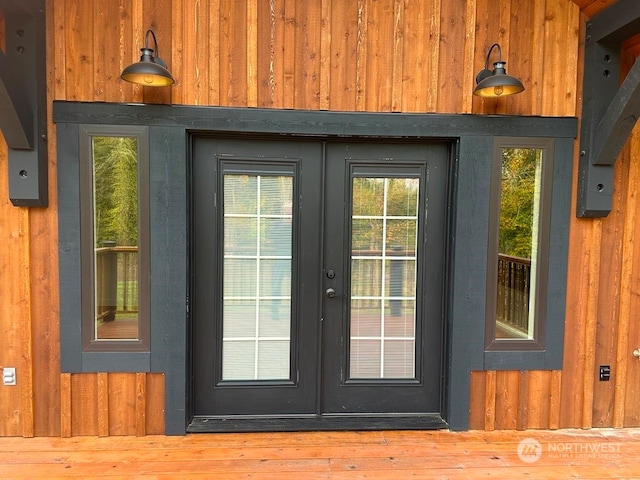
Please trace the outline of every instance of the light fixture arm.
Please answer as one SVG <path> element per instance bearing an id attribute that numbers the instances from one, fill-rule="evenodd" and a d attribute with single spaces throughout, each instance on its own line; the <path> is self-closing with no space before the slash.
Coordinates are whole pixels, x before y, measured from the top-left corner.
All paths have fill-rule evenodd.
<path id="1" fill-rule="evenodd" d="M 139 49 L 143 55 L 148 55 L 152 58 L 154 62 L 159 64 L 166 68 L 167 68 L 167 64 L 158 56 L 158 40 L 156 39 L 156 35 L 150 28 L 144 35 L 144 48 Z M 153 48 L 149 48 L 149 33 L 153 39 Z"/>
<path id="2" fill-rule="evenodd" d="M 154 44 L 154 50 L 156 54 L 157 57 L 158 53 L 158 48 L 157 41 L 156 37 L 154 33 L 151 29 L 146 30 L 145 39 L 145 48 L 148 49 L 149 39 L 149 33 L 152 36 Z"/>
<path id="3" fill-rule="evenodd" d="M 165 68 L 167 68 L 167 64 L 163 59 L 159 57 L 158 45 L 156 37 L 152 29 L 148 29 L 145 34 L 145 42 L 144 46 L 141 50 L 142 53 L 151 57 L 151 60 Z M 149 35 L 151 35 L 153 42 L 154 49 L 149 48 Z"/>
<path id="4" fill-rule="evenodd" d="M 501 54 L 501 46 L 497 43 L 495 43 L 489 48 L 484 65 L 484 69 L 480 71 L 476 77 L 476 83 L 479 83 L 486 78 L 494 74 L 489 68 L 489 63 L 492 51 L 497 48 L 498 54 L 498 60 L 494 64 L 495 67 L 504 69 L 505 62 L 502 61 Z"/>
<path id="5" fill-rule="evenodd" d="M 485 69 L 488 69 L 490 56 L 494 48 L 497 48 L 498 52 L 498 63 L 503 63 L 501 57 L 501 48 L 499 44 L 498 43 L 494 43 L 489 49 L 485 62 Z"/>

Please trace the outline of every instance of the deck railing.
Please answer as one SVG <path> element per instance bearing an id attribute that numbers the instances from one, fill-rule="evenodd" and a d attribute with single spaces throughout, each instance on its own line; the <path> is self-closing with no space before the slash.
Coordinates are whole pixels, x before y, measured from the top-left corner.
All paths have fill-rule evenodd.
<path id="1" fill-rule="evenodd" d="M 99 318 L 107 321 L 115 318 L 115 313 L 134 313 L 138 311 L 138 281 L 137 246 L 108 246 L 96 248 L 96 295 L 97 313 Z M 498 254 L 497 302 L 496 315 L 497 321 L 525 333 L 528 332 L 531 259 Z M 365 262 L 366 270 L 358 272 L 358 276 L 369 278 L 379 278 L 379 262 Z M 360 295 L 368 296 L 373 294 L 374 285 L 363 281 L 362 286 L 369 285 L 364 291 L 356 292 Z M 401 290 L 392 295 L 405 295 L 409 292 L 403 292 L 407 285 L 393 281 Z M 393 277 L 405 279 L 407 272 L 401 271 L 391 273 Z M 371 251 L 358 251 L 358 255 L 376 253 Z"/>
<path id="2" fill-rule="evenodd" d="M 528 334 L 529 312 L 530 285 L 531 259 L 498 254 L 498 263 L 497 298 L 496 321 L 525 334 Z"/>
<path id="3" fill-rule="evenodd" d="M 381 291 L 382 261 L 374 261 L 383 259 L 383 254 L 382 250 L 366 249 L 354 249 L 351 253 L 352 257 L 356 257 L 356 264 L 352 264 L 351 279 L 351 297 L 358 297 L 359 308 L 379 308 L 380 298 L 386 298 L 392 315 L 400 315 L 404 302 L 397 298 L 392 300 L 388 297 L 395 297 L 414 298 L 416 294 L 415 290 L 416 282 L 415 278 L 416 274 L 415 255 L 415 250 L 390 249 L 384 253 L 387 261 L 385 268 L 385 292 Z"/>
<path id="4" fill-rule="evenodd" d="M 105 321 L 115 320 L 115 314 L 137 313 L 138 309 L 138 248 L 134 246 L 103 246 L 96 249 L 96 302 L 98 319 Z"/>

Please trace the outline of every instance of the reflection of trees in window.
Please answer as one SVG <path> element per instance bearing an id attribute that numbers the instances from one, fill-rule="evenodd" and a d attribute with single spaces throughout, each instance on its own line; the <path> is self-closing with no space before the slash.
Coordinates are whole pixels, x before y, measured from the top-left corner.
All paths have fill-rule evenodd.
<path id="1" fill-rule="evenodd" d="M 139 339 L 138 318 L 139 301 L 138 260 L 138 160 L 137 137 L 105 136 L 93 136 L 92 141 L 94 221 L 96 306 L 95 317 L 95 340 L 114 339 Z M 119 320 L 129 322 L 126 326 L 121 322 L 113 320 Z"/>
<path id="2" fill-rule="evenodd" d="M 400 247 L 411 250 L 415 247 L 415 233 L 419 182 L 417 178 L 355 178 L 353 182 L 353 217 L 366 217 L 357 219 L 358 228 L 354 228 L 353 249 L 378 250 L 382 248 L 383 229 L 386 228 L 385 245 Z M 384 217 L 402 217 L 383 222 L 380 220 Z"/>
<path id="3" fill-rule="evenodd" d="M 518 148 L 502 148 L 502 157 L 501 198 L 500 208 L 499 253 L 517 257 L 531 258 L 532 248 L 532 240 L 534 236 L 534 217 L 536 206 L 536 185 L 539 181 L 539 171 L 542 153 L 542 149 Z"/>
<path id="4" fill-rule="evenodd" d="M 537 260 L 538 254 L 542 168 L 542 148 L 501 148 L 500 212 L 498 242 L 497 296 L 495 338 L 532 339 L 534 335 Z"/>
<path id="5" fill-rule="evenodd" d="M 138 238 L 138 210 L 137 139 L 133 137 L 93 137 L 95 220 L 95 236 L 96 246 L 100 246 L 106 241 L 115 241 L 117 245 L 136 246 Z"/>

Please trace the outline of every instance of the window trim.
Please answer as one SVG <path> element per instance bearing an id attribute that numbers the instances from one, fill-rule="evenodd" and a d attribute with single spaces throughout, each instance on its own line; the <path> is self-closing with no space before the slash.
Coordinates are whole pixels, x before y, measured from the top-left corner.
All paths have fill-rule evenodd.
<path id="1" fill-rule="evenodd" d="M 493 142 L 489 225 L 486 288 L 484 370 L 558 370 L 562 368 L 564 344 L 564 327 L 566 296 L 566 286 L 572 169 L 572 142 L 558 138 L 503 137 L 495 136 Z M 497 266 L 493 260 L 497 255 L 497 236 L 500 195 L 500 151 L 503 147 L 544 148 L 543 163 L 546 155 L 547 165 L 543 167 L 543 192 L 541 200 L 541 223 L 538 258 L 535 338 L 494 342 Z"/>
<path id="2" fill-rule="evenodd" d="M 488 249 L 486 322 L 485 329 L 485 351 L 545 350 L 546 311 L 549 262 L 549 245 L 552 234 L 550 230 L 550 223 L 552 203 L 553 139 L 535 139 L 520 137 L 495 137 L 492 160 Z M 499 252 L 498 241 L 500 220 L 502 151 L 505 148 L 517 148 L 542 150 L 541 191 L 539 209 L 540 214 L 535 277 L 536 286 L 534 304 L 534 334 L 532 339 L 496 339 L 496 310 L 498 265 L 496 261 Z"/>
<path id="3" fill-rule="evenodd" d="M 80 183 L 81 262 L 81 286 L 82 309 L 81 323 L 83 352 L 148 352 L 150 348 L 149 247 L 149 135 L 148 127 L 138 126 L 95 125 L 80 125 L 79 134 L 80 150 L 79 163 Z M 137 139 L 138 174 L 138 334 L 138 340 L 99 340 L 95 338 L 95 266 L 93 225 L 95 208 L 94 204 L 93 163 L 92 137 L 125 137 Z"/>
<path id="4" fill-rule="evenodd" d="M 216 308 L 216 314 L 218 318 L 223 318 L 224 301 L 224 263 L 225 255 L 224 251 L 225 241 L 224 237 L 225 227 L 225 195 L 224 182 L 227 175 L 284 176 L 292 179 L 292 212 L 299 212 L 299 199 L 301 167 L 299 158 L 290 158 L 254 157 L 244 155 L 237 158 L 215 154 L 216 181 L 215 190 L 217 208 L 214 220 L 217 234 L 215 238 L 217 255 L 213 265 L 216 280 L 220 290 L 219 303 Z M 214 373 L 214 381 L 216 386 L 232 386 L 245 385 L 249 386 L 272 385 L 294 385 L 299 361 L 297 353 L 298 347 L 297 322 L 292 322 L 289 334 L 289 378 L 271 379 L 225 379 L 223 373 L 223 366 L 224 362 L 223 353 L 225 340 L 222 320 L 216 323 L 216 337 L 214 341 L 217 367 Z M 300 221 L 297 213 L 292 216 L 291 245 L 291 312 L 297 311 L 299 300 L 299 292 L 294 290 L 298 284 L 298 271 L 297 264 L 300 260 L 301 251 L 300 238 Z"/>

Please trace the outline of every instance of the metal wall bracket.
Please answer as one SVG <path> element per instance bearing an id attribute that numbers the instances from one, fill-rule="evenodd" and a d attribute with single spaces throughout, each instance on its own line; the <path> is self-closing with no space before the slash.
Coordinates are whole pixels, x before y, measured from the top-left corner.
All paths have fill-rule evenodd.
<path id="1" fill-rule="evenodd" d="M 4 0 L 0 5 L 0 10 L 5 20 L 5 39 L 6 49 L 4 53 L 0 51 L 0 128 L 9 149 L 8 156 L 9 197 L 14 206 L 48 206 L 47 150 L 46 139 L 47 126 L 46 103 L 46 53 L 45 30 L 45 0 Z"/>
<path id="2" fill-rule="evenodd" d="M 620 55 L 622 43 L 640 32 L 640 3 L 636 0 L 620 0 L 586 22 L 585 57 L 582 114 L 578 179 L 577 217 L 606 217 L 612 208 L 613 185 L 613 166 L 640 115 L 640 62 L 636 62 L 620 87 Z"/>

